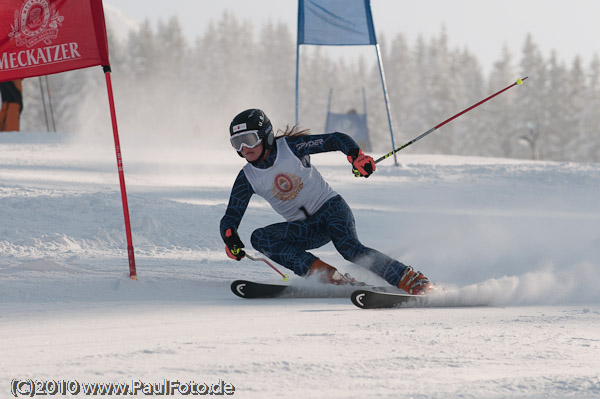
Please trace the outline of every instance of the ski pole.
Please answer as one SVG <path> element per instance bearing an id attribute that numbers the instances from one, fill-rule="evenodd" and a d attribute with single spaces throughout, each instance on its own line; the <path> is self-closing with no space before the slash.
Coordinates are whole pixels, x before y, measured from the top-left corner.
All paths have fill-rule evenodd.
<path id="1" fill-rule="evenodd" d="M 284 282 L 289 280 L 289 275 L 283 273 L 270 262 L 265 258 L 258 258 L 246 253 L 246 257 L 251 260 L 254 261 L 263 261 L 279 274 L 282 276 Z"/>
<path id="2" fill-rule="evenodd" d="M 525 80 L 529 77 L 522 78 L 518 78 L 516 82 L 482 100 L 475 104 L 451 117 L 417 137 L 383 156 L 373 162 L 378 163 L 383 160 L 393 155 L 401 150 L 418 141 L 433 132 L 439 128 L 471 110 L 486 102 L 491 99 L 516 85 L 522 85 L 524 80 Z"/>

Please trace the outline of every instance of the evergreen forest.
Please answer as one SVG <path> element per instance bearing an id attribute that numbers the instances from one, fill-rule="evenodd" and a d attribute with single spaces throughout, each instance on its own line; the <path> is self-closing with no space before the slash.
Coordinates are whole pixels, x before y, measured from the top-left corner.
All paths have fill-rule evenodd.
<path id="1" fill-rule="evenodd" d="M 564 61 L 555 51 L 545 57 L 531 35 L 524 37 L 520 55 L 498 48 L 498 59 L 486 75 L 476 56 L 466 48 L 450 48 L 445 30 L 442 26 L 437 36 L 409 43 L 403 34 L 392 37 L 379 36 L 396 144 L 400 145 L 428 130 L 451 116 L 525 76 L 528 80 L 448 124 L 405 151 L 414 153 L 445 154 L 583 162 L 600 162 L 600 59 L 596 54 L 588 65 L 579 58 Z M 229 122 L 234 115 L 246 108 L 262 108 L 271 119 L 276 129 L 295 122 L 296 41 L 294 28 L 281 23 L 267 22 L 259 26 L 226 11 L 217 21 L 212 21 L 201 36 L 192 41 L 184 37 L 178 18 L 173 17 L 154 26 L 147 21 L 125 39 L 117 39 L 108 28 L 112 75 L 121 134 L 186 140 L 193 137 L 227 144 Z M 299 124 L 315 133 L 323 132 L 331 92 L 331 111 L 339 112 L 355 109 L 362 112 L 364 89 L 370 137 L 374 154 L 391 151 L 389 127 L 375 50 L 371 56 L 343 57 L 332 55 L 328 47 L 302 46 L 300 51 Z M 111 134 L 104 77 L 99 67 L 24 81 L 23 130 L 46 131 L 48 127 L 48 93 L 51 97 L 56 130 L 76 134 Z"/>

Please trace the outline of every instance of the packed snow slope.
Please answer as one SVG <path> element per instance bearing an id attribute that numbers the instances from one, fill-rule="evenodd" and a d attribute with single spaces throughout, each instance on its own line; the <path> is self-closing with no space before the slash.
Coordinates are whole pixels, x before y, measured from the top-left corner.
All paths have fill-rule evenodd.
<path id="1" fill-rule="evenodd" d="M 218 229 L 234 178 L 245 162 L 226 146 L 196 140 L 158 141 L 122 137 L 122 148 L 139 280 L 129 280 L 122 207 L 112 137 L 75 137 L 67 134 L 23 133 L 0 135 L 0 398 L 9 398 L 16 379 L 119 383 L 162 383 L 166 380 L 212 384 L 221 380 L 235 387 L 233 397 L 248 398 L 411 398 L 598 398 L 600 393 L 600 165 L 400 154 L 398 167 L 389 159 L 379 164 L 376 173 L 368 179 L 354 178 L 343 153 L 314 155 L 311 159 L 335 190 L 351 204 L 361 241 L 417 268 L 455 298 L 454 306 L 370 311 L 358 309 L 347 298 L 244 300 L 231 295 L 228 284 L 237 277 L 276 283 L 280 277 L 262 262 L 234 262 L 225 256 Z M 254 197 L 239 230 L 246 245 L 254 228 L 282 220 L 263 200 Z M 362 281 L 382 285 L 383 280 L 342 259 L 330 244 L 313 252 Z"/>

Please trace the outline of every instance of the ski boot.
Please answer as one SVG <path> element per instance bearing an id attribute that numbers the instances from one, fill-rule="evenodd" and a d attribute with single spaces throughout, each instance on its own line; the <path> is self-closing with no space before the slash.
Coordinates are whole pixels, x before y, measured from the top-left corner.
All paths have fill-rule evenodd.
<path id="1" fill-rule="evenodd" d="M 435 287 L 430 283 L 429 279 L 424 276 L 421 272 L 415 272 L 411 266 L 407 266 L 407 267 L 398 284 L 398 287 L 403 290 L 412 295 L 422 295 L 431 292 Z"/>
<path id="2" fill-rule="evenodd" d="M 306 277 L 316 277 L 317 281 L 321 283 L 327 284 L 342 285 L 355 284 L 358 282 L 348 274 L 343 275 L 334 267 L 324 262 L 317 258 L 310 267 Z"/>

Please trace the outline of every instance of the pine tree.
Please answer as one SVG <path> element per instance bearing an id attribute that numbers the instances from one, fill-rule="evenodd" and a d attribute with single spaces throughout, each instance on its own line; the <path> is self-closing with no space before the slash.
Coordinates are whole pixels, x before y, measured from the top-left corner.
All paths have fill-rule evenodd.
<path id="1" fill-rule="evenodd" d="M 525 127 L 522 134 L 537 135 L 540 147 L 540 157 L 544 159 L 559 160 L 564 159 L 564 151 L 569 135 L 570 127 L 566 123 L 563 107 L 568 98 L 568 94 L 564 82 L 566 77 L 567 71 L 563 63 L 559 61 L 555 52 L 552 53 L 548 62 L 546 83 L 541 90 L 542 95 L 539 100 L 543 108 L 543 117 L 538 121 L 529 121 L 525 123 Z"/>
<path id="2" fill-rule="evenodd" d="M 444 26 L 439 36 L 431 41 L 428 51 L 428 65 L 426 75 L 428 101 L 427 114 L 425 118 L 428 122 L 426 126 L 435 126 L 437 122 L 447 118 L 454 114 L 460 110 L 456 103 L 455 93 L 451 91 L 456 89 L 452 83 L 451 61 L 450 52 L 448 45 L 448 38 Z M 448 124 L 442 128 L 435 139 L 424 142 L 422 146 L 430 152 L 435 153 L 444 153 L 448 154 L 452 153 L 453 141 L 456 140 L 455 134 L 456 128 L 456 124 Z"/>
<path id="3" fill-rule="evenodd" d="M 585 150 L 585 156 L 582 158 L 587 162 L 600 162 L 600 114 L 597 109 L 600 109 L 600 59 L 596 53 L 591 61 L 588 76 L 588 89 L 585 104 L 585 108 L 583 112 L 583 126 L 586 141 L 583 145 Z"/>
<path id="4" fill-rule="evenodd" d="M 390 124 L 388 118 L 380 72 L 376 57 L 376 53 L 374 50 L 371 66 L 368 73 L 367 84 L 367 120 L 371 145 L 373 151 L 377 151 L 388 152 L 393 150 L 390 129 Z M 394 111 L 395 107 L 391 98 L 392 89 L 387 78 L 388 75 L 395 74 L 394 68 L 386 60 L 392 58 L 390 49 L 387 44 L 387 40 L 385 35 L 380 35 L 379 40 L 379 48 L 383 62 L 384 73 L 386 74 L 386 78 L 389 100 L 392 111 L 391 118 L 395 144 L 397 146 L 402 137 L 398 127 L 398 123 L 400 118 Z"/>
<path id="5" fill-rule="evenodd" d="M 417 132 L 410 132 L 410 117 L 411 111 L 410 107 L 419 85 L 415 72 L 413 56 L 410 48 L 404 35 L 398 34 L 391 43 L 391 50 L 384 59 L 386 75 L 386 79 L 388 86 L 390 103 L 396 132 L 396 139 L 404 142 L 410 140 L 410 135 Z"/>
<path id="6" fill-rule="evenodd" d="M 580 162 L 585 161 L 586 155 L 586 146 L 588 139 L 585 124 L 586 100 L 589 96 L 580 56 L 576 57 L 573 62 L 572 68 L 565 77 L 567 92 L 567 97 L 563 100 L 562 119 L 564 119 L 565 130 L 569 134 L 561 136 L 564 149 L 564 159 Z"/>
<path id="7" fill-rule="evenodd" d="M 510 156 L 511 142 L 510 132 L 514 131 L 513 125 L 515 120 L 514 106 L 515 98 L 518 94 L 512 89 L 481 106 L 481 111 L 483 123 L 483 134 L 477 141 L 478 147 L 481 155 L 485 156 L 506 157 Z M 488 80 L 487 93 L 493 93 L 501 89 L 518 76 L 514 73 L 513 56 L 505 45 L 502 50 L 501 58 L 497 61 L 494 64 Z"/>
<path id="8" fill-rule="evenodd" d="M 435 119 L 431 118 L 430 105 L 429 107 L 431 91 L 429 86 L 431 85 L 429 76 L 431 72 L 430 69 L 427 45 L 423 37 L 419 36 L 413 50 L 414 72 L 412 80 L 417 83 L 417 87 L 413 95 L 406 104 L 407 110 L 406 129 L 410 134 L 410 139 L 432 127 Z M 415 152 L 422 153 L 427 152 L 427 146 L 416 146 L 407 148 L 407 152 Z"/>
<path id="9" fill-rule="evenodd" d="M 454 96 L 455 100 L 454 105 L 456 111 L 452 111 L 453 115 L 481 100 L 484 94 L 484 79 L 481 71 L 481 67 L 476 58 L 466 50 L 460 51 L 456 51 L 452 53 L 451 67 L 451 75 L 453 78 L 450 83 L 455 94 Z M 477 141 L 482 136 L 486 137 L 488 133 L 484 129 L 484 113 L 479 110 L 476 112 L 470 112 L 463 115 L 459 122 L 457 119 L 455 134 L 452 138 L 451 154 L 478 155 Z"/>
<path id="10" fill-rule="evenodd" d="M 511 130 L 507 132 L 506 156 L 513 157 L 530 158 L 529 150 L 519 143 L 520 137 L 527 132 L 529 128 L 540 129 L 540 155 L 543 160 L 551 150 L 553 144 L 548 141 L 548 133 L 550 122 L 547 117 L 547 85 L 547 70 L 541 54 L 530 33 L 526 39 L 524 44 L 518 73 L 520 77 L 528 76 L 527 82 L 522 86 L 516 99 L 516 106 L 513 114 L 514 122 L 511 126 Z"/>
<path id="11" fill-rule="evenodd" d="M 204 97 L 201 101 L 202 106 L 196 108 L 194 117 L 198 119 L 199 135 L 214 137 L 213 131 L 226 130 L 231 118 L 244 109 L 256 107 L 261 96 L 260 83 L 257 79 L 257 69 L 258 67 L 253 27 L 248 21 L 240 22 L 230 11 L 225 11 L 218 21 L 210 24 L 209 28 L 203 37 L 196 41 L 196 47 L 193 51 L 192 59 L 197 63 L 199 72 L 195 76 L 201 84 L 195 85 L 198 91 L 195 95 Z"/>
<path id="12" fill-rule="evenodd" d="M 305 127 L 320 130 L 325 122 L 329 91 L 335 78 L 337 69 L 330 59 L 324 55 L 324 50 L 322 46 L 304 46 L 301 50 L 302 55 L 300 65 L 299 88 L 299 124 Z"/>
<path id="13" fill-rule="evenodd" d="M 258 43 L 269 43 L 263 46 L 257 45 L 256 70 L 256 79 L 260 84 L 262 102 L 256 105 L 270 111 L 268 113 L 275 127 L 282 128 L 287 124 L 293 124 L 295 117 L 294 113 L 295 85 L 295 54 L 294 50 L 295 42 L 287 26 L 281 22 L 276 25 L 269 21 L 260 29 Z"/>

